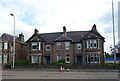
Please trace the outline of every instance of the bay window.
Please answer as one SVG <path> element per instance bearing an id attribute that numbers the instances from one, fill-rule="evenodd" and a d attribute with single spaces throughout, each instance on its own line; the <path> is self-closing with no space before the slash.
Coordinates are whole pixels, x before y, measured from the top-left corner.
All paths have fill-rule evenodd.
<path id="1" fill-rule="evenodd" d="M 8 42 L 4 43 L 4 49 L 8 49 L 8 43 L 6 43 Z"/>
<path id="2" fill-rule="evenodd" d="M 32 57 L 31 55 L 31 59 L 32 63 L 40 63 L 41 61 L 41 56 L 37 55 L 33 55 Z"/>
<path id="3" fill-rule="evenodd" d="M 86 42 L 87 48 L 89 48 L 89 41 L 87 39 Z"/>
<path id="4" fill-rule="evenodd" d="M 99 42 L 100 44 L 99 40 L 86 40 L 86 47 L 89 48 L 99 48 Z"/>
<path id="5" fill-rule="evenodd" d="M 4 61 L 2 62 L 7 63 L 7 58 L 8 56 L 7 55 L 3 55 Z"/>
<path id="6" fill-rule="evenodd" d="M 98 54 L 88 54 L 87 57 L 87 63 L 99 63 L 100 61 L 100 55 Z"/>
<path id="7" fill-rule="evenodd" d="M 0 42 L 0 50 L 2 50 L 2 42 Z"/>
<path id="8" fill-rule="evenodd" d="M 41 43 L 36 42 L 32 43 L 32 47 L 31 45 L 32 50 L 41 50 Z"/>
<path id="9" fill-rule="evenodd" d="M 97 48 L 97 40 L 90 40 L 90 48 Z"/>

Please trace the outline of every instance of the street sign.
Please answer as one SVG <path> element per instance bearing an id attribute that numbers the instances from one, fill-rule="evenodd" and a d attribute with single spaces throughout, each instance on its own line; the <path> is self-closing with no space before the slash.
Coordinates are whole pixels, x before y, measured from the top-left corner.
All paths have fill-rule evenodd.
<path id="1" fill-rule="evenodd" d="M 113 51 L 112 50 L 112 54 L 117 54 L 119 52 Z"/>

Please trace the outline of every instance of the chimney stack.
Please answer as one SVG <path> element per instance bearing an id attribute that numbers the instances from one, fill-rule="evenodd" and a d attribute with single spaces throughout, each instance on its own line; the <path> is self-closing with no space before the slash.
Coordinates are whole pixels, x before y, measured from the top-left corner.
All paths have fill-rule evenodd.
<path id="1" fill-rule="evenodd" d="M 63 33 L 66 37 L 66 31 L 67 31 L 65 26 L 63 26 Z"/>
<path id="2" fill-rule="evenodd" d="M 19 33 L 19 39 L 21 43 L 24 43 L 24 36 L 22 32 L 21 33 L 20 35 Z"/>

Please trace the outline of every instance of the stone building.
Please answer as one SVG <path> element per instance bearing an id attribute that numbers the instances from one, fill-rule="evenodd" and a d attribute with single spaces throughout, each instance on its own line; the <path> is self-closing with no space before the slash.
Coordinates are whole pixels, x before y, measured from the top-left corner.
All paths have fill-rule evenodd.
<path id="1" fill-rule="evenodd" d="M 65 59 L 65 62 L 68 64 L 78 64 L 82 66 L 83 65 L 96 65 L 103 64 L 104 62 L 104 39 L 106 39 L 102 36 L 100 34 L 97 30 L 96 27 L 96 25 L 94 24 L 91 30 L 87 31 L 67 31 L 65 25 L 63 28 L 63 32 L 47 33 L 38 33 L 40 32 L 36 29 L 35 28 L 34 33 L 26 42 L 29 48 L 28 55 L 27 54 L 29 60 L 33 63 L 39 63 L 44 64 L 55 63 L 59 60 L 61 59 Z"/>
<path id="2" fill-rule="evenodd" d="M 4 35 L 3 33 L 1 37 L 0 38 L 0 62 L 2 65 L 5 64 L 11 64 L 12 62 L 13 47 L 13 40 L 14 36 L 4 33 Z M 27 46 L 24 41 L 24 36 L 21 32 L 21 34 L 19 34 L 19 37 L 15 36 L 15 60 L 26 60 Z"/>

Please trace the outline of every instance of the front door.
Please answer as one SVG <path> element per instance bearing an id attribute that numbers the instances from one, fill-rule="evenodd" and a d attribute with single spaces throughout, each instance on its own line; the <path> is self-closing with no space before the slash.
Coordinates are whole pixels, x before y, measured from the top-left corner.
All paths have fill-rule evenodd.
<path id="1" fill-rule="evenodd" d="M 46 60 L 46 64 L 50 64 L 50 56 L 46 56 L 45 58 Z"/>
<path id="2" fill-rule="evenodd" d="M 81 65 L 82 65 L 82 56 L 77 56 L 77 63 Z"/>

